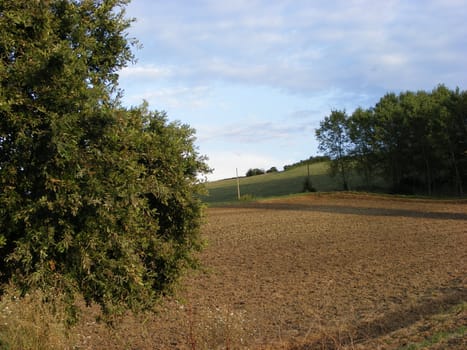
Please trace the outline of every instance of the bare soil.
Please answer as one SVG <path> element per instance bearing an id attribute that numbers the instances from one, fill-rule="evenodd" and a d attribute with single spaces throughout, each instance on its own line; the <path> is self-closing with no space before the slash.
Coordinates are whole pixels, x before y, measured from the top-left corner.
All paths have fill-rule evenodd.
<path id="1" fill-rule="evenodd" d="M 233 349 L 240 348 L 263 349 L 399 349 L 431 339 L 430 349 L 466 347 L 467 303 L 467 202 L 400 199 L 385 197 L 346 194 L 312 195 L 292 198 L 249 203 L 240 206 L 208 209 L 203 234 L 207 244 L 200 257 L 203 268 L 186 276 L 176 296 L 161 305 L 158 313 L 138 317 L 127 316 L 112 331 L 94 322 L 91 314 L 79 328 L 81 340 L 78 348 L 179 349 Z M 441 341 L 429 337 L 442 333 Z"/>

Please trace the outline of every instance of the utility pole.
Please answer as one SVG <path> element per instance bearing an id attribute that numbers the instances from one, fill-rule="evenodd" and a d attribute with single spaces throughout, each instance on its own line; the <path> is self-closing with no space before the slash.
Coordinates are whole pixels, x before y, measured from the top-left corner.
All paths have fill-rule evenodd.
<path id="1" fill-rule="evenodd" d="M 237 184 L 237 197 L 239 201 L 241 196 L 240 191 L 240 186 L 238 172 L 238 168 L 236 168 L 236 172 Z"/>

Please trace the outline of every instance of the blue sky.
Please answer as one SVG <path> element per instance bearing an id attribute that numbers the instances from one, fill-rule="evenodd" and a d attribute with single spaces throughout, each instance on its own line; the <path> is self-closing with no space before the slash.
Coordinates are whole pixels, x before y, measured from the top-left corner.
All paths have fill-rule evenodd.
<path id="1" fill-rule="evenodd" d="M 250 168 L 278 168 L 318 154 L 314 131 L 332 109 L 345 109 L 350 113 L 357 107 L 371 108 L 386 92 L 398 92 L 406 90 L 431 90 L 441 82 L 450 88 L 467 89 L 467 0 L 387 0 L 383 1 L 353 0 L 133 0 L 127 8 L 128 16 L 136 18 L 128 34 L 138 39 L 143 48 L 133 50 L 138 61 L 120 72 L 120 86 L 124 91 L 124 105 L 133 106 L 148 101 L 151 110 L 165 110 L 171 120 L 178 120 L 195 128 L 199 153 L 207 156 L 214 171 L 208 178 L 212 180 L 235 176 L 235 168 L 242 176 Z"/>

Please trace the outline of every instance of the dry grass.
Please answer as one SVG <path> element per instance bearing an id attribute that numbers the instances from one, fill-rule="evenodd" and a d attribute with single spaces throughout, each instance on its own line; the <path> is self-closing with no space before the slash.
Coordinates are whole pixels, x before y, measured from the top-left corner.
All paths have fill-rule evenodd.
<path id="1" fill-rule="evenodd" d="M 31 299 L 20 310 L 30 309 L 25 316 L 19 310 L 7 315 L 8 310 L 19 302 L 3 298 L 0 310 L 6 322 L 23 322 L 30 325 L 19 332 L 31 333 L 35 326 L 41 328 L 39 339 L 49 338 L 56 348 L 85 349 L 273 349 L 296 350 L 327 349 L 419 349 L 463 348 L 466 338 L 460 327 L 467 325 L 466 307 L 458 307 L 467 301 L 467 202 L 407 200 L 355 195 L 311 195 L 289 199 L 246 204 L 243 208 L 212 208 L 208 210 L 208 221 L 203 230 L 208 246 L 200 257 L 206 268 L 186 277 L 178 294 L 161 305 L 156 313 L 122 318 L 112 330 L 95 322 L 96 309 L 85 309 L 83 321 L 68 334 L 56 321 L 36 318 L 37 306 Z M 0 326 L 0 339 L 6 340 L 19 325 L 11 327 Z"/>
<path id="2" fill-rule="evenodd" d="M 65 322 L 66 316 L 63 306 L 59 301 L 53 305 L 51 304 L 42 302 L 43 296 L 40 292 L 29 294 L 25 297 L 20 299 L 16 293 L 10 288 L 2 297 L 0 303 L 0 349 L 7 349 L 35 350 L 62 349 L 71 349 L 70 344 L 76 342 L 80 336 L 69 332 Z"/>

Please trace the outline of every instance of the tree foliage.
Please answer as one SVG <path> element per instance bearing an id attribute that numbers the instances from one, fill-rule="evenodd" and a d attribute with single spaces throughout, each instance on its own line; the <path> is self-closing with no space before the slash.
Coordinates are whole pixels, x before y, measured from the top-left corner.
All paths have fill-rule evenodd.
<path id="1" fill-rule="evenodd" d="M 277 173 L 278 171 L 277 167 L 274 166 L 272 167 L 265 172 L 267 173 Z"/>
<path id="2" fill-rule="evenodd" d="M 0 284 L 12 283 L 25 292 L 32 288 L 40 288 L 54 294 L 57 290 L 66 295 L 71 305 L 76 294 L 81 294 L 88 303 L 96 302 L 109 314 L 129 308 L 135 310 L 151 307 L 162 294 L 167 293 L 183 269 L 193 263 L 191 253 L 200 247 L 198 231 L 201 217 L 201 205 L 196 195 L 203 189 L 197 176 L 208 171 L 203 158 L 199 156 L 194 145 L 194 130 L 185 125 L 169 122 L 165 113 L 148 111 L 145 105 L 130 110 L 120 107 L 117 72 L 134 58 L 131 52 L 132 41 L 127 38 L 126 31 L 131 22 L 124 17 L 125 0 L 0 0 Z"/>
<path id="3" fill-rule="evenodd" d="M 345 111 L 335 110 L 320 123 L 320 128 L 316 129 L 316 137 L 319 143 L 318 149 L 332 160 L 331 165 L 331 170 L 333 174 L 339 174 L 341 178 L 343 189 L 348 191 L 349 187 L 349 160 L 348 156 L 350 151 L 350 141 L 348 123 L 348 117 Z"/>
<path id="4" fill-rule="evenodd" d="M 304 165 L 309 165 L 322 162 L 329 162 L 330 158 L 327 156 L 311 156 L 307 159 L 298 161 L 298 162 L 292 164 L 284 165 L 283 167 L 285 172 L 286 171 L 291 170 L 295 168 L 300 167 Z"/>
<path id="5" fill-rule="evenodd" d="M 246 172 L 246 176 L 249 177 L 259 175 L 265 174 L 265 173 L 264 169 L 255 168 L 251 168 Z"/>
<path id="6" fill-rule="evenodd" d="M 375 175 L 381 175 L 389 181 L 394 192 L 409 193 L 424 193 L 428 194 L 453 192 L 463 195 L 467 177 L 467 92 L 457 89 L 453 91 L 441 85 L 429 92 L 422 91 L 414 92 L 409 91 L 398 94 L 389 93 L 382 97 L 374 107 L 367 109 L 357 108 L 350 117 L 333 112 L 330 117 L 326 117 L 316 132 L 320 150 L 331 157 L 337 169 L 341 158 L 349 161 L 365 177 L 369 188 Z M 347 138 L 342 142 L 342 136 Z"/>

